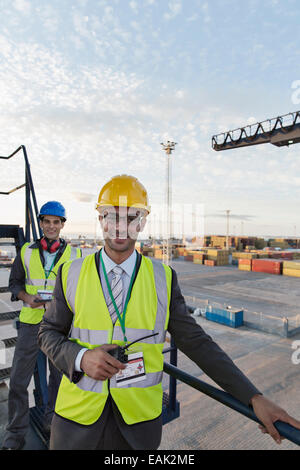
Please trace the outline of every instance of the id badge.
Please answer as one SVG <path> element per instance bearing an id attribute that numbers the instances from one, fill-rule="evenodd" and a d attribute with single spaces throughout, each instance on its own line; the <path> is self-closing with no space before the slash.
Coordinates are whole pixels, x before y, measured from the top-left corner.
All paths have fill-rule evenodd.
<path id="1" fill-rule="evenodd" d="M 47 302 L 47 301 L 51 301 L 52 300 L 53 292 L 50 290 L 38 290 L 38 294 L 43 300 Z"/>
<path id="2" fill-rule="evenodd" d="M 118 387 L 126 386 L 126 385 L 144 380 L 145 380 L 146 376 L 145 368 L 144 363 L 143 352 L 137 352 L 128 354 L 128 361 L 125 369 L 119 371 L 116 375 L 116 382 Z"/>

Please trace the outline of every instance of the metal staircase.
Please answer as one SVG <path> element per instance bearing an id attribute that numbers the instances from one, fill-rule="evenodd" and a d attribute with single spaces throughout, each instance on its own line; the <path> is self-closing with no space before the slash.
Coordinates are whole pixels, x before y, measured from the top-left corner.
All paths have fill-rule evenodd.
<path id="1" fill-rule="evenodd" d="M 14 188 L 8 191 L 0 191 L 0 195 L 7 196 L 16 191 L 24 187 L 25 191 L 25 235 L 23 228 L 18 225 L 0 225 L 0 249 L 4 246 L 13 246 L 15 249 L 17 254 L 25 242 L 29 242 L 32 234 L 34 240 L 38 238 L 37 234 L 41 235 L 41 230 L 38 225 L 37 220 L 38 209 L 31 175 L 30 167 L 25 146 L 21 146 L 8 156 L 0 156 L 0 159 L 7 160 L 19 154 L 19 152 L 23 152 L 23 154 L 25 165 L 25 183 Z M 0 323 L 10 321 L 15 321 L 21 311 L 0 312 Z M 8 378 L 10 373 L 10 368 L 0 369 L 0 382 Z M 16 337 L 2 340 L 6 347 L 14 347 L 16 343 Z M 13 263 L 4 262 L 0 260 L 0 269 L 6 269 L 11 267 Z M 0 286 L 0 294 L 9 292 L 9 291 L 7 286 Z"/>
<path id="2" fill-rule="evenodd" d="M 25 241 L 24 236 L 23 229 L 16 225 L 0 225 L 0 251 L 2 246 L 14 246 L 17 253 Z M 5 323 L 5 324 L 13 322 L 18 316 L 20 312 L 19 310 L 14 310 L 16 311 L 0 312 L 0 325 Z M 5 349 L 14 347 L 16 343 L 17 337 L 5 338 L 2 342 L 5 348 Z M 11 367 L 0 368 L 0 383 L 5 379 L 9 378 Z M 2 256 L 0 259 L 0 269 L 4 270 L 9 268 L 13 265 L 8 260 L 3 261 Z M 8 287 L 6 286 L 0 286 L 0 294 L 9 292 Z"/>
<path id="3" fill-rule="evenodd" d="M 25 230 L 18 225 L 0 225 L 0 247 L 5 246 L 14 247 L 17 254 L 25 242 L 36 240 L 43 235 L 38 223 L 38 209 L 26 148 L 22 145 L 11 154 L 7 156 L 0 156 L 0 159 L 8 160 L 13 157 L 23 154 L 25 166 L 25 183 L 22 184 L 8 191 L 0 191 L 0 195 L 7 196 L 16 191 L 25 188 Z M 38 436 L 43 440 L 44 444 L 48 443 L 49 435 L 45 430 L 44 432 L 42 419 L 44 407 L 47 403 L 46 359 L 43 353 L 40 350 L 34 374 L 34 383 L 35 387 L 34 394 L 35 402 L 36 406 L 30 409 L 30 418 L 31 424 Z M 18 318 L 20 310 L 5 312 L 0 313 L 0 325 L 15 323 L 16 328 L 18 328 Z M 14 347 L 17 341 L 17 337 L 2 339 L 2 345 L 5 349 Z M 0 369 L 0 383 L 9 378 L 11 367 L 5 367 Z M 4 269 L 11 268 L 12 264 L 6 261 L 0 262 L 0 269 Z M 0 295 L 9 292 L 8 286 L 0 286 Z"/>

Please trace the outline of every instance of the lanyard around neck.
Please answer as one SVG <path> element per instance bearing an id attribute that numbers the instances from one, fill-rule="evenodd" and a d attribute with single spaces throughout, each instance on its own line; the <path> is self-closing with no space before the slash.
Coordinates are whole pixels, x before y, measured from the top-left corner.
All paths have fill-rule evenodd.
<path id="1" fill-rule="evenodd" d="M 46 276 L 44 288 L 48 287 L 47 286 L 47 282 L 50 275 L 52 271 L 52 269 L 55 263 L 57 256 L 58 253 L 56 253 L 56 254 L 53 261 L 51 266 L 49 270 L 45 270 L 44 268 L 45 278 Z"/>
<path id="2" fill-rule="evenodd" d="M 113 305 L 121 326 L 124 338 L 125 343 L 126 342 L 128 341 L 126 336 L 125 323 L 125 317 L 127 309 L 127 306 L 130 298 L 133 282 L 135 275 L 136 270 L 137 260 L 136 261 L 134 269 L 131 278 L 130 283 L 127 294 L 122 315 L 120 313 L 115 302 L 109 282 L 105 267 L 102 256 L 102 249 L 100 252 L 100 260 L 108 290 L 112 301 Z"/>

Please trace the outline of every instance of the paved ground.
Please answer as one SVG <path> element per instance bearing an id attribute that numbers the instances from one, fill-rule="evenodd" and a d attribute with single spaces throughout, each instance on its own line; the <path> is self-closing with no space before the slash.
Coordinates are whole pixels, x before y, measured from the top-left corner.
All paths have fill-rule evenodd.
<path id="1" fill-rule="evenodd" d="M 181 382 L 177 389 L 177 397 L 180 402 L 180 417 L 164 426 L 161 449 L 196 450 L 245 450 L 290 449 L 299 450 L 298 446 L 286 440 L 278 447 L 269 436 L 262 435 L 257 424 L 236 412 L 220 404 L 209 397 Z M 292 350 L 291 345 L 293 340 L 300 339 L 300 335 L 287 339 L 242 327 L 235 329 L 213 323 L 197 316 L 197 321 L 228 354 L 235 363 L 266 396 L 284 408 L 300 421 L 300 365 L 294 365 L 291 360 Z M 178 367 L 188 373 L 216 386 L 194 363 L 181 353 L 179 353 Z"/>
<path id="2" fill-rule="evenodd" d="M 211 267 L 184 261 L 173 261 L 172 266 L 177 273 L 179 282 L 183 293 L 186 297 L 188 303 L 196 305 L 198 299 L 206 299 L 210 301 L 233 306 L 244 310 L 244 319 L 262 328 L 266 331 L 280 334 L 283 330 L 283 317 L 287 317 L 289 322 L 289 329 L 300 327 L 300 278 L 279 275 L 242 271 L 234 266 Z"/>
<path id="3" fill-rule="evenodd" d="M 292 317 L 300 314 L 300 278 L 287 276 L 243 271 L 234 266 L 228 266 L 212 267 L 194 264 L 190 262 L 182 261 L 173 261 L 172 266 L 177 273 L 179 281 L 183 291 L 188 295 L 193 295 L 203 298 L 211 298 L 215 301 L 230 303 L 239 307 L 243 307 L 268 314 L 279 316 L 285 315 Z"/>

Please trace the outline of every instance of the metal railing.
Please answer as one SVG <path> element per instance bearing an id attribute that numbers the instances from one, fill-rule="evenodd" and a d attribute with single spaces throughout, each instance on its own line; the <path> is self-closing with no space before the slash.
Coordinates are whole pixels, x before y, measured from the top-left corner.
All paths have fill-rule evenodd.
<path id="1" fill-rule="evenodd" d="M 289 318 L 285 315 L 277 316 L 264 312 L 251 311 L 243 306 L 241 305 L 235 306 L 231 303 L 232 308 L 236 309 L 243 310 L 243 325 L 249 328 L 284 337 L 289 338 L 300 332 L 300 315 Z M 195 296 L 187 295 L 183 293 L 185 300 L 188 304 L 188 308 L 191 314 L 198 308 L 200 312 L 198 316 L 205 318 L 205 313 L 208 306 L 222 308 L 226 308 L 227 303 L 222 303 L 207 299 L 199 298 Z"/>
<path id="2" fill-rule="evenodd" d="M 25 187 L 25 238 L 22 228 L 22 241 L 31 242 L 31 234 L 34 241 L 43 236 L 42 230 L 38 221 L 38 214 L 39 212 L 34 187 L 28 158 L 26 149 L 24 145 L 20 145 L 14 152 L 7 156 L 0 156 L 0 159 L 8 160 L 22 152 L 25 164 L 25 183 L 5 192 L 0 190 L 0 195 L 9 195 L 21 188 Z M 47 403 L 47 382 L 45 370 L 45 365 L 46 357 L 39 351 L 38 357 L 34 374 L 35 390 L 35 397 L 36 407 L 38 411 L 44 409 Z M 14 237 L 16 242 L 17 233 L 8 233 L 12 230 L 15 231 L 17 226 L 2 225 L 2 237 Z M 5 370 L 1 370 L 0 379 L 6 378 L 10 373 L 10 368 L 6 368 Z M 0 293 L 9 291 L 6 287 L 0 287 Z M 8 315 L 12 312 L 6 312 Z M 18 238 L 20 235 L 18 231 Z"/>
<path id="3" fill-rule="evenodd" d="M 248 418 L 260 424 L 262 424 L 255 415 L 253 409 L 243 404 L 228 393 L 218 389 L 211 385 L 204 382 L 199 379 L 188 374 L 174 366 L 165 362 L 164 363 L 164 372 L 168 374 L 172 377 L 183 382 L 197 390 L 209 396 L 217 401 L 247 417 Z M 300 430 L 286 423 L 279 421 L 275 421 L 274 426 L 281 436 L 300 446 Z"/>
<path id="4" fill-rule="evenodd" d="M 21 188 L 25 187 L 25 237 L 26 241 L 30 241 L 30 230 L 32 231 L 32 235 L 34 240 L 42 236 L 42 232 L 37 221 L 38 211 L 38 207 L 33 184 L 29 162 L 26 149 L 24 145 L 20 145 L 14 152 L 7 156 L 0 156 L 0 159 L 8 160 L 17 154 L 22 150 L 25 163 L 25 183 L 22 184 L 6 192 L 0 190 L 0 194 L 5 195 L 9 195 L 14 192 Z"/>

